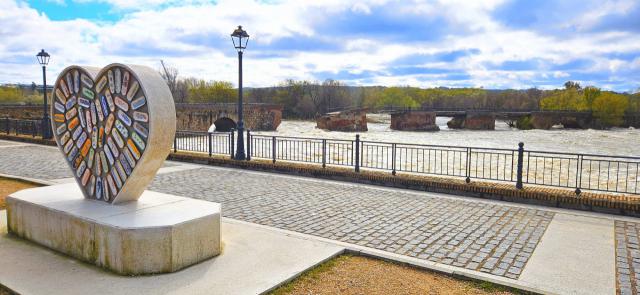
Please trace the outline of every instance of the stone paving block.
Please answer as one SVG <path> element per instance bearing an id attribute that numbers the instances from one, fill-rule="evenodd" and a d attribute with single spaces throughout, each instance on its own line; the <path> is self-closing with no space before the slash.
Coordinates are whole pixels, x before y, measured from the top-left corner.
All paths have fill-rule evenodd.
<path id="1" fill-rule="evenodd" d="M 475 269 L 504 276 L 508 269 L 517 261 L 524 267 L 555 213 L 547 211 L 514 207 L 488 203 L 438 197 L 425 194 L 409 193 L 399 190 L 388 190 L 359 185 L 352 185 L 323 181 L 312 181 L 275 175 L 253 173 L 235 170 L 202 168 L 158 175 L 149 189 L 179 195 L 189 195 L 224 204 L 223 214 L 227 217 L 342 241 L 446 264 Z"/>
<path id="2" fill-rule="evenodd" d="M 615 220 L 616 266 L 617 290 L 619 294 L 638 294 L 640 291 L 640 263 L 637 261 L 640 260 L 640 251 L 638 251 L 638 240 L 640 236 L 640 223 Z"/>

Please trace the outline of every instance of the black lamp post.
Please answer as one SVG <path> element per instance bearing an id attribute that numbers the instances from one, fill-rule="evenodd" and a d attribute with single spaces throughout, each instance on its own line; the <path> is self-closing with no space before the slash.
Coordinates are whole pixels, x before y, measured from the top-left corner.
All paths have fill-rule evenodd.
<path id="1" fill-rule="evenodd" d="M 243 52 L 246 48 L 248 42 L 249 36 L 246 31 L 242 30 L 242 26 L 238 26 L 231 35 L 232 40 L 235 47 L 238 53 L 239 65 L 239 74 L 238 97 L 238 119 L 237 130 L 238 134 L 237 139 L 237 147 L 235 157 L 236 160 L 245 160 L 246 156 L 244 146 L 244 140 L 243 103 L 242 78 L 242 62 Z"/>
<path id="2" fill-rule="evenodd" d="M 46 75 L 46 67 L 50 59 L 50 55 L 42 49 L 36 56 L 39 62 L 42 66 L 43 80 L 43 98 L 44 100 L 42 126 L 42 135 L 43 139 L 48 139 L 52 138 L 52 134 L 51 125 L 48 112 L 47 92 Z"/>

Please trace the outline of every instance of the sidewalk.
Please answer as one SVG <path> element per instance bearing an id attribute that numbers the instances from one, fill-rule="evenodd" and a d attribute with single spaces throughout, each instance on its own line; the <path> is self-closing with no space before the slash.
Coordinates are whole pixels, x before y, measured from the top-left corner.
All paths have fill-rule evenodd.
<path id="1" fill-rule="evenodd" d="M 231 222 L 246 222 L 260 225 L 271 230 L 336 244 L 351 250 L 451 273 L 549 293 L 572 294 L 615 294 L 617 284 L 622 294 L 635 294 L 640 283 L 640 253 L 638 249 L 639 219 L 601 214 L 508 203 L 339 182 L 174 162 L 167 162 L 148 189 L 162 192 L 198 198 L 222 203 L 224 216 Z M 57 148 L 5 141 L 0 141 L 0 173 L 50 183 L 61 183 L 73 181 Z"/>

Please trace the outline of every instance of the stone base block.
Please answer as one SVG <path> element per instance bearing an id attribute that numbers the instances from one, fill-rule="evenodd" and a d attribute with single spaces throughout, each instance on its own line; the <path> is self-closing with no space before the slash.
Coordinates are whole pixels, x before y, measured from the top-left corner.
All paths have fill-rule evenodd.
<path id="1" fill-rule="evenodd" d="M 65 184 L 24 190 L 11 195 L 6 199 L 8 231 L 17 236 L 37 243 L 52 249 L 123 275 L 138 275 L 173 272 L 215 256 L 221 253 L 220 216 L 221 208 L 220 204 L 148 191 L 144 192 L 138 201 L 113 205 L 84 198 L 76 183 Z"/>

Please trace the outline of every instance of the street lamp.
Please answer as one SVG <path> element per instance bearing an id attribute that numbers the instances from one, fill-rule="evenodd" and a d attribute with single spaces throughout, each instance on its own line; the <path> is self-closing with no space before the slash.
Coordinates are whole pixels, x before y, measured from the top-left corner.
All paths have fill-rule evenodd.
<path id="1" fill-rule="evenodd" d="M 39 62 L 42 66 L 43 80 L 43 94 L 44 104 L 42 124 L 42 135 L 43 139 L 48 139 L 52 138 L 51 125 L 48 112 L 47 92 L 46 75 L 46 67 L 50 59 L 50 55 L 42 49 L 36 56 Z"/>
<path id="2" fill-rule="evenodd" d="M 237 142 L 237 146 L 235 158 L 237 160 L 245 160 L 244 139 L 243 105 L 242 78 L 242 60 L 243 52 L 246 48 L 248 42 L 249 36 L 246 31 L 242 30 L 242 26 L 238 26 L 238 28 L 234 30 L 231 36 L 234 46 L 238 52 L 239 66 L 239 75 L 238 98 L 238 120 L 237 129 L 238 135 Z"/>

